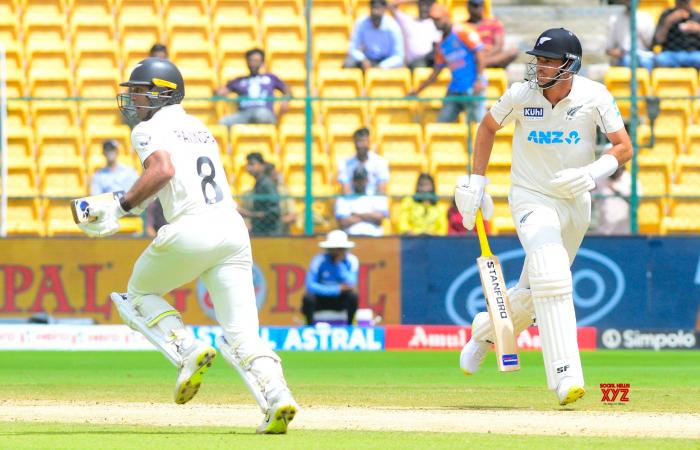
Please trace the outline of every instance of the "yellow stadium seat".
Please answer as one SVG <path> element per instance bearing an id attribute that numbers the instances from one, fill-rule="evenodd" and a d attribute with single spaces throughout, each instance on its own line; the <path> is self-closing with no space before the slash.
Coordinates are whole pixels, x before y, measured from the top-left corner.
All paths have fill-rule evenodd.
<path id="1" fill-rule="evenodd" d="M 59 162 L 64 161 L 71 162 L 83 160 L 82 141 L 80 131 L 77 127 L 66 127 L 62 128 L 45 128 L 37 129 L 37 156 L 40 164 L 44 164 L 49 161 L 53 162 L 55 161 Z"/>
<path id="2" fill-rule="evenodd" d="M 166 24 L 174 20 L 176 21 L 182 19 L 191 19 L 208 18 L 208 0 L 162 0 L 163 8 L 165 14 Z"/>
<path id="3" fill-rule="evenodd" d="M 4 12 L 3 14 L 3 5 L 0 1 L 0 42 L 2 42 L 6 45 L 10 43 L 20 43 L 21 33 L 21 29 L 19 21 L 17 19 L 16 13 Z"/>
<path id="4" fill-rule="evenodd" d="M 312 12 L 312 22 L 326 21 L 330 22 L 340 17 L 346 18 L 351 17 L 352 11 L 354 7 L 354 0 L 314 0 Z"/>
<path id="5" fill-rule="evenodd" d="M 348 158 L 355 155 L 356 152 L 354 143 L 353 134 L 359 128 L 353 125 L 339 122 L 340 123 L 330 123 L 327 128 L 328 136 L 329 156 L 330 156 L 334 173 L 337 173 L 337 169 L 338 165 Z"/>
<path id="6" fill-rule="evenodd" d="M 279 160 L 277 149 L 277 133 L 275 125 L 268 125 L 256 124 L 254 125 L 232 125 L 230 135 L 234 164 L 237 167 L 241 165 L 245 166 L 246 162 L 246 156 L 252 152 L 258 152 L 262 154 L 265 160 L 278 166 Z"/>
<path id="7" fill-rule="evenodd" d="M 306 49 L 303 43 L 291 42 L 287 44 L 280 44 L 272 49 L 266 57 L 267 62 L 270 72 L 278 74 L 284 79 L 284 72 L 302 73 L 306 73 Z"/>
<path id="8" fill-rule="evenodd" d="M 371 101 L 369 113 L 372 119 L 372 124 L 375 127 L 385 124 L 409 124 L 415 121 L 416 115 L 415 102 L 407 100 L 403 101 Z"/>
<path id="9" fill-rule="evenodd" d="M 638 228 L 640 233 L 651 234 L 659 234 L 661 222 L 665 215 L 666 205 L 666 200 L 663 198 L 649 198 L 641 196 L 637 211 Z"/>
<path id="10" fill-rule="evenodd" d="M 660 230 L 661 234 L 700 233 L 700 203 L 695 195 L 691 197 L 674 197 L 670 200 L 669 215 L 664 217 L 661 222 Z"/>
<path id="11" fill-rule="evenodd" d="M 446 162 L 455 162 L 462 165 L 466 169 L 468 158 L 466 140 L 467 126 L 462 123 L 433 123 L 425 125 L 425 131 L 426 153 L 430 163 L 430 173 L 437 173 L 439 169 L 440 164 Z"/>
<path id="12" fill-rule="evenodd" d="M 63 235 L 84 236 L 84 234 L 74 222 L 68 201 L 64 199 L 44 199 L 43 206 L 44 213 L 45 235 L 51 237 L 58 235 Z"/>
<path id="13" fill-rule="evenodd" d="M 7 131 L 8 164 L 21 163 L 27 161 L 35 161 L 34 142 L 33 135 L 30 129 L 26 127 L 19 128 L 17 127 L 9 127 Z"/>
<path id="14" fill-rule="evenodd" d="M 631 81 L 631 70 L 627 67 L 620 67 L 610 66 L 606 72 L 604 79 L 605 85 L 614 97 L 630 97 L 631 93 L 630 85 Z M 637 68 L 637 80 L 638 86 L 637 90 L 638 100 L 638 114 L 643 118 L 646 114 L 646 104 L 644 97 L 651 95 L 651 83 L 649 71 L 642 68 Z M 624 118 L 629 118 L 631 101 L 628 99 L 619 98 L 616 102 L 620 110 L 621 114 Z"/>
<path id="15" fill-rule="evenodd" d="M 670 194 L 673 196 L 700 196 L 700 160 L 694 159 L 695 160 L 678 161 L 676 165 L 676 176 L 674 182 L 670 188 Z"/>
<path id="16" fill-rule="evenodd" d="M 312 21 L 312 34 L 314 37 L 314 45 L 318 47 L 324 47 L 337 48 L 341 47 L 349 48 L 349 44 L 352 28 L 351 23 L 346 15 L 323 16 L 319 16 L 316 10 L 318 6 L 315 2 L 314 7 Z"/>
<path id="17" fill-rule="evenodd" d="M 66 11 L 66 2 L 63 0 L 22 0 L 23 20 L 25 22 L 40 22 L 47 19 L 46 18 L 64 16 Z"/>
<path id="18" fill-rule="evenodd" d="M 262 35 L 264 38 L 265 46 L 268 51 L 276 49 L 285 49 L 289 47 L 300 48 L 306 49 L 305 40 L 305 30 L 306 26 L 302 16 L 280 17 L 273 16 L 268 18 L 262 22 Z"/>
<path id="19" fill-rule="evenodd" d="M 123 66 L 125 71 L 129 73 L 137 63 L 147 57 L 151 43 L 159 42 L 163 42 L 163 26 L 159 18 L 156 22 L 140 21 L 132 21 L 130 16 L 121 16 L 118 25 L 118 29 L 120 40 Z"/>
<path id="20" fill-rule="evenodd" d="M 690 125 L 686 128 L 686 146 L 687 154 L 696 156 L 700 157 L 700 124 L 696 124 Z"/>
<path id="21" fill-rule="evenodd" d="M 366 85 L 365 90 L 368 97 L 390 97 L 403 98 L 411 89 L 411 72 L 406 68 L 388 69 L 376 68 L 371 68 L 365 72 L 365 81 Z"/>
<path id="22" fill-rule="evenodd" d="M 457 179 L 461 176 L 468 174 L 467 167 L 460 162 L 454 161 L 441 161 L 437 166 L 437 171 L 434 173 L 436 189 L 436 193 L 440 196 L 449 197 L 451 198 L 454 194 L 454 190 L 456 185 Z"/>
<path id="23" fill-rule="evenodd" d="M 28 235 L 45 236 L 45 228 L 41 216 L 41 208 L 39 198 L 27 199 L 15 199 L 9 198 L 7 206 L 7 231 L 9 235 Z"/>
<path id="24" fill-rule="evenodd" d="M 314 66 L 318 74 L 323 74 L 326 70 L 341 69 L 348 54 L 348 45 L 342 46 L 338 44 L 330 44 L 327 46 L 314 46 Z"/>
<path id="25" fill-rule="evenodd" d="M 76 78 L 77 95 L 81 97 L 90 98 L 114 98 L 121 89 L 119 86 L 120 80 L 119 70 L 107 67 L 102 69 L 92 68 L 84 68 L 78 71 Z"/>
<path id="26" fill-rule="evenodd" d="M 229 136 L 229 129 L 224 125 L 215 124 L 213 125 L 209 125 L 208 127 L 213 136 L 216 140 L 220 150 L 220 155 L 230 155 Z"/>
<path id="27" fill-rule="evenodd" d="M 6 72 L 8 78 L 15 78 L 19 76 L 24 76 L 25 62 L 24 48 L 19 41 L 1 41 L 5 47 L 5 54 Z"/>
<path id="28" fill-rule="evenodd" d="M 438 113 L 442 105 L 442 101 L 447 91 L 447 87 L 451 79 L 450 71 L 443 70 L 435 81 L 429 86 L 424 89 L 419 95 L 420 98 L 433 98 L 438 100 L 419 101 L 417 108 L 421 123 L 426 124 L 436 122 Z M 416 89 L 432 72 L 432 68 L 416 68 L 413 72 L 413 89 Z"/>
<path id="29" fill-rule="evenodd" d="M 654 23 L 658 23 L 658 20 L 662 12 L 666 9 L 675 7 L 673 0 L 640 0 L 638 4 L 638 10 L 643 11 L 649 14 L 652 18 Z"/>
<path id="30" fill-rule="evenodd" d="M 230 49 L 221 49 L 218 54 L 220 68 L 219 77 L 222 85 L 225 85 L 227 82 L 239 77 L 249 75 L 249 71 L 247 67 L 245 56 L 245 51 L 237 48 Z"/>
<path id="31" fill-rule="evenodd" d="M 66 49 L 69 47 L 67 39 L 68 35 L 66 21 L 61 17 L 55 17 L 47 16 L 43 22 L 25 22 L 23 32 L 25 43 L 27 50 L 41 50 L 44 46 L 49 45 L 53 47 Z"/>
<path id="32" fill-rule="evenodd" d="M 296 16 L 302 16 L 304 13 L 304 9 L 301 0 L 262 0 L 259 4 L 259 14 L 261 18 L 261 22 L 264 23 L 274 19 L 272 18 L 290 18 Z"/>
<path id="33" fill-rule="evenodd" d="M 369 2 L 364 2 L 360 0 L 356 0 L 354 9 L 353 7 L 354 16 L 353 21 L 365 17 L 369 16 Z"/>
<path id="34" fill-rule="evenodd" d="M 32 117 L 32 124 L 35 130 L 47 128 L 60 128 L 76 126 L 78 123 L 76 102 L 64 101 L 45 101 L 38 100 L 30 102 L 30 109 Z"/>
<path id="35" fill-rule="evenodd" d="M 20 129 L 27 129 L 30 124 L 30 116 L 28 103 L 23 101 L 7 101 L 7 130 Z"/>
<path id="36" fill-rule="evenodd" d="M 363 94 L 363 75 L 361 69 L 343 69 L 337 68 L 323 71 L 318 81 L 319 91 L 319 96 L 323 97 L 348 98 L 354 98 Z"/>
<path id="37" fill-rule="evenodd" d="M 654 162 L 645 162 L 640 158 L 639 162 L 638 177 L 643 192 L 645 196 L 663 196 L 667 194 L 670 181 L 669 166 L 664 161 Z"/>
<path id="38" fill-rule="evenodd" d="M 74 58 L 76 69 L 76 75 L 79 76 L 82 70 L 86 70 L 90 71 L 95 69 L 102 70 L 112 70 L 119 71 L 120 63 L 119 65 L 120 51 L 117 44 L 108 44 L 111 46 L 101 46 L 98 48 L 88 47 L 74 49 Z"/>
<path id="39" fill-rule="evenodd" d="M 21 97 L 27 95 L 26 76 L 23 71 L 18 71 L 8 72 L 8 77 L 6 80 L 6 94 L 8 98 L 12 98 Z"/>
<path id="40" fill-rule="evenodd" d="M 285 125 L 280 127 L 279 132 L 280 154 L 280 158 L 284 166 L 291 163 L 298 164 L 303 164 L 306 160 L 306 129 L 297 125 Z M 328 153 L 326 152 L 325 135 L 325 129 L 321 126 L 316 125 L 312 129 L 312 159 L 314 163 L 321 162 L 327 166 L 328 164 Z"/>
<path id="41" fill-rule="evenodd" d="M 645 157 L 650 156 L 663 159 L 671 164 L 682 151 L 682 135 L 677 128 L 672 128 L 663 122 L 654 128 L 654 147 L 651 149 L 644 148 L 640 150 L 640 155 Z M 639 127 L 642 133 L 646 134 L 646 127 Z"/>
<path id="42" fill-rule="evenodd" d="M 662 127 L 669 129 L 674 129 L 679 133 L 681 140 L 685 140 L 685 130 L 692 116 L 691 107 L 691 102 L 683 100 L 662 100 L 660 103 L 660 113 L 655 122 L 655 129 L 658 129 Z"/>
<path id="43" fill-rule="evenodd" d="M 512 143 L 514 131 L 514 124 L 509 124 L 509 125 L 498 130 L 495 137 L 491 155 L 490 161 L 495 162 L 510 163 L 512 156 Z M 475 133 L 472 133 L 472 139 L 475 139 Z"/>
<path id="44" fill-rule="evenodd" d="M 31 71 L 29 75 L 29 91 L 31 96 L 39 98 L 61 98 L 73 96 L 73 82 L 71 74 L 68 70 L 50 69 L 44 69 L 38 68 Z"/>
<path id="45" fill-rule="evenodd" d="M 13 17 L 13 20 L 15 20 L 14 17 L 18 14 L 21 9 L 21 2 L 18 0 L 2 0 L 0 3 L 0 17 Z"/>
<path id="46" fill-rule="evenodd" d="M 378 153 L 385 157 L 390 163 L 392 167 L 396 164 L 401 163 L 411 163 L 420 165 L 426 171 L 427 159 L 423 150 L 422 135 L 422 130 L 420 124 L 384 124 L 377 127 L 376 138 Z"/>
<path id="47" fill-rule="evenodd" d="M 507 162 L 492 161 L 487 170 L 487 175 L 489 179 L 488 191 L 492 196 L 507 197 L 510 189 L 510 178 L 511 164 Z"/>
<path id="48" fill-rule="evenodd" d="M 27 160 L 13 162 L 8 164 L 7 179 L 7 193 L 8 197 L 33 197 L 38 195 L 37 174 L 37 170 L 36 165 L 33 160 L 25 159 Z"/>
<path id="49" fill-rule="evenodd" d="M 152 22 L 161 22 L 160 12 L 161 8 L 161 0 L 116 0 L 116 10 L 120 20 L 124 20 L 128 19 L 132 22 L 139 22 L 143 23 Z"/>
<path id="50" fill-rule="evenodd" d="M 95 127 L 84 130 L 84 139 L 87 157 L 97 156 L 103 158 L 103 142 L 107 140 L 116 140 L 119 144 L 119 155 L 127 157 L 136 156 L 136 153 L 132 150 L 130 140 L 131 131 L 127 125 L 104 125 L 99 127 Z"/>
<path id="51" fill-rule="evenodd" d="M 697 71 L 692 68 L 655 68 L 652 72 L 652 84 L 655 95 L 661 97 L 677 96 L 688 97 L 692 97 L 696 95 L 698 90 L 698 78 Z"/>
<path id="52" fill-rule="evenodd" d="M 106 101 L 95 101 L 81 102 L 80 107 L 80 121 L 84 130 L 90 130 L 94 128 L 100 128 L 106 126 L 111 126 L 123 124 L 123 117 L 117 108 L 114 100 Z"/>
<path id="53" fill-rule="evenodd" d="M 486 68 L 484 72 L 488 80 L 488 84 L 485 95 L 488 98 L 487 103 L 488 106 L 495 104 L 498 99 L 504 94 L 508 87 L 508 82 L 505 69 L 499 68 Z"/>
<path id="54" fill-rule="evenodd" d="M 285 163 L 284 176 L 290 195 L 300 197 L 305 195 L 306 191 L 306 162 L 300 161 Z M 311 173 L 312 193 L 315 195 L 329 195 L 331 192 L 330 170 L 327 161 L 317 160 L 313 160 Z"/>
<path id="55" fill-rule="evenodd" d="M 234 17 L 238 20 L 244 20 L 257 14 L 257 4 L 256 0 L 211 0 L 210 3 L 212 17 L 212 21 L 215 26 L 229 22 L 231 22 L 231 18 Z"/>
<path id="56" fill-rule="evenodd" d="M 53 42 L 45 42 L 27 46 L 28 73 L 31 78 L 33 71 L 39 71 L 52 70 L 68 72 L 71 66 L 68 51 L 64 41 L 57 41 Z"/>
<path id="57" fill-rule="evenodd" d="M 387 185 L 387 194 L 393 197 L 402 197 L 412 195 L 415 193 L 416 182 L 419 174 L 425 171 L 425 165 L 417 162 L 407 161 L 392 161 L 390 165 L 390 174 L 389 181 Z"/>
<path id="58" fill-rule="evenodd" d="M 115 38 L 116 30 L 113 17 L 111 16 L 98 16 L 93 18 L 81 16 L 72 18 L 71 27 L 71 35 L 75 54 L 82 50 L 116 49 L 116 43 Z"/>
<path id="59" fill-rule="evenodd" d="M 225 21 L 216 22 L 214 26 L 214 34 L 217 45 L 218 53 L 220 61 L 222 52 L 234 49 L 238 49 L 241 55 L 250 49 L 261 46 L 259 35 L 259 29 L 257 20 L 251 16 L 233 16 L 238 18 L 236 21 L 231 21 L 227 17 Z M 244 58 L 241 62 L 244 71 L 246 68 Z"/>
<path id="60" fill-rule="evenodd" d="M 120 228 L 117 234 L 128 235 L 132 235 L 135 237 L 142 236 L 144 233 L 144 223 L 143 219 L 139 216 L 126 216 L 119 219 Z"/>
<path id="61" fill-rule="evenodd" d="M 108 18 L 113 19 L 112 9 L 114 5 L 114 0 L 69 0 L 69 6 L 71 21 L 76 21 L 87 23 L 92 19 L 100 20 L 103 18 Z"/>
<path id="62" fill-rule="evenodd" d="M 208 50 L 214 53 L 210 42 L 211 29 L 208 18 L 203 16 L 202 17 L 186 18 L 179 17 L 171 19 L 166 28 L 166 32 L 169 38 L 171 54 L 172 58 L 173 52 L 188 49 Z"/>
<path id="63" fill-rule="evenodd" d="M 41 194 L 45 197 L 78 198 L 87 195 L 86 177 L 85 166 L 83 162 L 50 161 L 45 164 L 42 162 L 39 167 L 41 184 Z"/>
<path id="64" fill-rule="evenodd" d="M 494 235 L 515 233 L 515 227 L 512 218 L 510 207 L 506 198 L 501 197 L 499 198 L 494 198 L 494 216 L 488 221 L 489 223 L 490 234 Z"/>
<path id="65" fill-rule="evenodd" d="M 284 113 L 280 113 L 281 102 L 276 102 L 275 109 L 277 112 L 278 122 L 279 126 L 293 125 L 301 128 L 305 127 L 306 119 L 306 106 L 304 100 L 292 100 L 288 102 L 287 109 Z M 314 124 L 319 122 L 320 112 L 319 103 L 312 103 L 312 118 Z"/>
<path id="66" fill-rule="evenodd" d="M 367 123 L 367 115 L 366 108 L 363 102 L 355 101 L 356 102 L 349 101 L 345 102 L 341 101 L 323 101 L 321 104 L 321 109 L 326 127 L 329 127 L 333 124 L 346 124 L 352 128 L 357 129 L 363 126 Z"/>

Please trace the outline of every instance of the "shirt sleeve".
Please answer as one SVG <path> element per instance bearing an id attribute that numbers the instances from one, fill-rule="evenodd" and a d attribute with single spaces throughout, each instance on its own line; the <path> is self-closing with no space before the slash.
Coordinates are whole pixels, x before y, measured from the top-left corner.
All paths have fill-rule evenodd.
<path id="1" fill-rule="evenodd" d="M 398 68 L 404 66 L 404 42 L 400 27 L 394 19 L 386 15 L 383 19 L 389 21 L 387 28 L 392 37 L 392 49 L 390 55 L 379 64 L 379 67 L 384 68 Z"/>
<path id="2" fill-rule="evenodd" d="M 351 205 L 347 199 L 343 197 L 338 197 L 336 201 L 335 208 L 335 214 L 337 218 L 344 218 L 349 217 L 352 213 Z"/>
<path id="3" fill-rule="evenodd" d="M 608 90 L 602 87 L 602 91 L 599 95 L 599 99 L 596 103 L 596 108 L 597 112 L 596 117 L 596 123 L 605 134 L 606 134 L 618 131 L 624 127 L 624 123 L 620 112 L 613 97 Z"/>
<path id="4" fill-rule="evenodd" d="M 348 167 L 348 162 L 347 160 L 343 160 L 338 166 L 338 182 L 342 184 L 350 183 Z"/>
<path id="5" fill-rule="evenodd" d="M 355 61 L 362 61 L 365 59 L 365 55 L 362 49 L 362 41 L 363 26 L 366 18 L 361 18 L 356 21 L 355 26 L 353 30 L 350 43 L 349 54 Z"/>
<path id="6" fill-rule="evenodd" d="M 148 126 L 148 122 L 142 122 L 133 129 L 131 136 L 132 146 L 137 153 L 142 164 L 153 152 L 160 150 L 168 151 L 165 136 L 157 133 Z"/>
<path id="7" fill-rule="evenodd" d="M 471 27 L 459 26 L 454 26 L 453 31 L 462 42 L 471 50 L 476 51 L 482 48 L 483 44 L 477 31 Z"/>
<path id="8" fill-rule="evenodd" d="M 240 93 L 240 83 L 241 79 L 240 77 L 229 81 L 226 86 L 227 89 L 232 92 L 239 93 Z"/>
<path id="9" fill-rule="evenodd" d="M 330 285 L 325 285 L 317 282 L 320 267 L 324 259 L 324 255 L 318 255 L 313 258 L 309 268 L 306 274 L 305 282 L 307 291 L 315 295 L 326 296 L 336 296 L 340 294 L 340 286 L 336 284 Z"/>
<path id="10" fill-rule="evenodd" d="M 269 74 L 273 79 L 273 88 L 279 90 L 277 91 L 284 92 L 287 88 L 287 84 L 283 81 L 277 76 L 273 74 Z"/>
<path id="11" fill-rule="evenodd" d="M 514 100 L 514 91 L 520 84 L 515 82 L 501 97 L 496 104 L 492 106 L 489 112 L 496 122 L 501 126 L 505 126 L 514 121 L 515 117 L 514 111 L 515 107 Z"/>

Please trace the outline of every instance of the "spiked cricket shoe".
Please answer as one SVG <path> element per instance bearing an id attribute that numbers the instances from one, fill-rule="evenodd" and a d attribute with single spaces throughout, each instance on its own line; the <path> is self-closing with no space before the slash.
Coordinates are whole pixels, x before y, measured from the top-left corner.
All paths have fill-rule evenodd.
<path id="1" fill-rule="evenodd" d="M 275 398 L 268 401 L 270 405 L 263 421 L 258 427 L 256 431 L 259 434 L 286 434 L 288 425 L 293 419 L 299 408 L 288 389 L 285 389 Z"/>
<path id="2" fill-rule="evenodd" d="M 483 323 L 489 321 L 488 313 L 483 312 L 476 315 L 472 323 L 472 338 L 463 348 L 460 355 L 460 369 L 467 375 L 472 375 L 478 370 L 491 346 L 491 343 L 484 341 L 477 341 L 473 336 L 475 328 L 486 325 Z"/>
<path id="3" fill-rule="evenodd" d="M 216 355 L 216 350 L 209 345 L 197 339 L 188 355 L 183 357 L 183 362 L 178 374 L 175 390 L 175 402 L 178 404 L 184 404 L 191 400 L 197 393 L 201 385 L 203 375 L 211 365 Z"/>
<path id="4" fill-rule="evenodd" d="M 570 377 L 566 377 L 562 379 L 557 389 L 557 394 L 559 402 L 562 406 L 575 402 L 581 398 L 585 395 L 585 389 L 580 385 L 572 381 Z"/>

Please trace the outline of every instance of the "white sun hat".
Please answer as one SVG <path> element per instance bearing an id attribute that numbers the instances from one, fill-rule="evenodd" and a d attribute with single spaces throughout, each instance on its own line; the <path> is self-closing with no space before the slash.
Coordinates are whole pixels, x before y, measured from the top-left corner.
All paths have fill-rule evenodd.
<path id="1" fill-rule="evenodd" d="M 327 249 L 347 249 L 355 247 L 355 243 L 349 240 L 347 235 L 344 231 L 340 230 L 331 230 L 327 235 L 326 240 L 319 243 L 319 247 Z"/>

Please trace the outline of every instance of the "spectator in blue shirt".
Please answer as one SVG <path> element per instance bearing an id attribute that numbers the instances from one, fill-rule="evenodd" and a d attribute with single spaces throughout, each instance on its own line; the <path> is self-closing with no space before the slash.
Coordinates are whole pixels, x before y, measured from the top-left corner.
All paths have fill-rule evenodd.
<path id="1" fill-rule="evenodd" d="M 303 298 L 302 312 L 305 316 L 308 325 L 314 325 L 314 315 L 317 310 L 328 310 L 347 311 L 347 324 L 352 324 L 358 305 L 357 283 L 359 268 L 359 261 L 357 257 L 347 251 L 355 246 L 354 242 L 348 240 L 347 234 L 341 230 L 333 230 L 328 233 L 325 241 L 319 243 L 320 248 L 327 249 L 324 253 L 317 254 L 312 260 L 306 275 L 306 292 Z"/>
<path id="2" fill-rule="evenodd" d="M 96 171 L 93 175 L 91 183 L 90 195 L 94 195 L 111 192 L 120 191 L 128 191 L 138 177 L 136 171 L 131 167 L 118 163 L 117 159 L 118 155 L 118 143 L 114 140 L 107 140 L 103 142 L 103 151 L 106 161 L 106 166 Z"/>
<path id="3" fill-rule="evenodd" d="M 387 0 L 370 0 L 370 16 L 358 19 L 356 23 L 351 38 L 349 54 L 344 63 L 343 68 L 360 68 L 365 70 L 371 67 L 390 68 L 402 67 L 404 63 L 404 42 L 401 30 L 396 20 L 385 14 L 387 7 Z"/>

